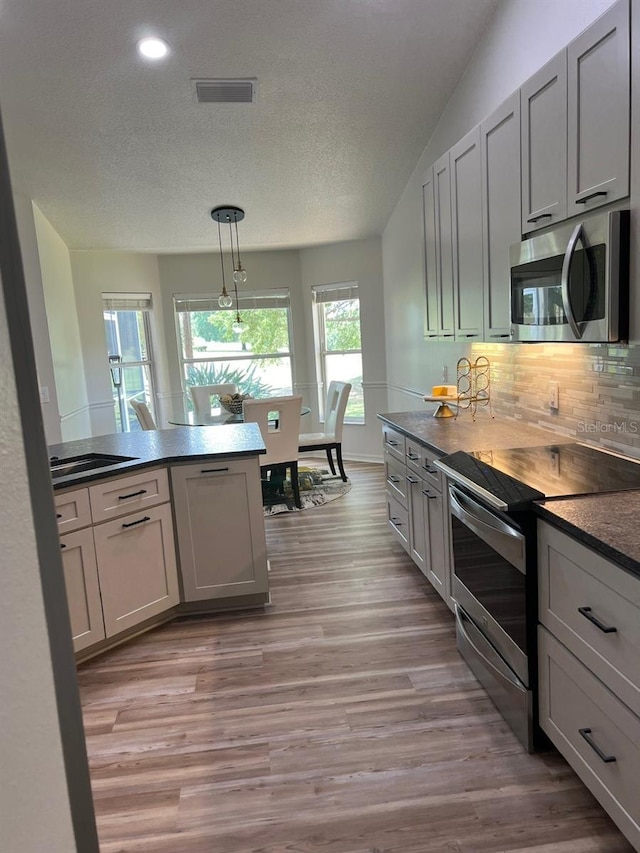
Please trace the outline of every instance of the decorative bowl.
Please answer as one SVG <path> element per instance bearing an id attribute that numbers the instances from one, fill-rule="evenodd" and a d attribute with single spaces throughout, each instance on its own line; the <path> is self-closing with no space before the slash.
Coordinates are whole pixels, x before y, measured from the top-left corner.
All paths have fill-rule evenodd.
<path id="1" fill-rule="evenodd" d="M 242 414 L 244 400 L 251 399 L 251 395 L 247 394 L 239 394 L 228 394 L 220 396 L 220 403 L 223 408 L 230 413 L 235 414 Z"/>

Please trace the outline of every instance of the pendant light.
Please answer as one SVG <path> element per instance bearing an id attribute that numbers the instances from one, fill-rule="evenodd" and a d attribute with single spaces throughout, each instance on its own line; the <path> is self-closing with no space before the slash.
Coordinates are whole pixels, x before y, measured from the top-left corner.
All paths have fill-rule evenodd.
<path id="1" fill-rule="evenodd" d="M 237 225 L 245 216 L 244 210 L 236 206 L 224 205 L 212 209 L 211 216 L 218 225 L 218 231 L 222 276 L 222 291 L 217 302 L 221 308 L 232 308 L 233 301 L 226 288 L 220 223 L 229 223 L 230 245 L 232 260 L 234 291 L 236 306 L 236 318 L 232 326 L 234 333 L 240 335 L 244 331 L 245 327 L 239 312 L 238 294 L 237 287 L 238 283 L 245 283 L 248 276 L 241 263 Z M 237 255 L 234 250 L 234 227 Z"/>

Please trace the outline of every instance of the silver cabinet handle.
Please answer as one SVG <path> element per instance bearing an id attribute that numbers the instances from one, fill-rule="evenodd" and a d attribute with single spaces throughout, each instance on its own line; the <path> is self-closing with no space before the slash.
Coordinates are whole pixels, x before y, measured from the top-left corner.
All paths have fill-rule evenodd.
<path id="1" fill-rule="evenodd" d="M 414 485 L 419 483 L 419 480 L 416 479 L 410 476 L 407 476 L 406 479 L 410 484 Z"/>
<path id="2" fill-rule="evenodd" d="M 548 218 L 552 218 L 554 214 L 548 213 L 544 213 L 527 219 L 527 222 L 531 223 L 535 223 L 543 219 Z"/>

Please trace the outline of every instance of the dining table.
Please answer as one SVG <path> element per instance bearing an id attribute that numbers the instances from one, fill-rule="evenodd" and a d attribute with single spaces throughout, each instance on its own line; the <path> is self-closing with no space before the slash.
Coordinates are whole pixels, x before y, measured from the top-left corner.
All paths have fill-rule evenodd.
<path id="1" fill-rule="evenodd" d="M 195 418 L 195 413 L 191 410 L 186 417 L 179 420 L 168 420 L 168 423 L 173 426 L 201 426 L 218 425 L 238 423 L 244 423 L 244 418 L 243 413 L 231 413 L 222 408 L 218 410 L 214 409 L 210 417 L 206 420 L 199 420 Z M 306 415 L 310 413 L 311 409 L 307 406 L 301 406 L 301 415 Z"/>

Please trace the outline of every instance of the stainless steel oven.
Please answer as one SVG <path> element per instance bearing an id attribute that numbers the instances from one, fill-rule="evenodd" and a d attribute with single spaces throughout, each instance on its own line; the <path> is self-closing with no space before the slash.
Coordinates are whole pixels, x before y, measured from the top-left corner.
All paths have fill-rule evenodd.
<path id="1" fill-rule="evenodd" d="M 480 501 L 462 487 L 450 481 L 449 486 L 453 564 L 453 597 L 455 601 L 458 648 L 524 746 L 531 752 L 534 747 L 533 712 L 533 680 L 535 676 L 530 657 L 536 639 L 531 636 L 532 604 L 528 571 L 535 572 L 535 567 L 527 566 L 527 516 L 520 522 Z"/>
<path id="2" fill-rule="evenodd" d="M 447 476 L 453 556 L 453 597 L 455 601 L 458 649 L 525 747 L 530 751 L 548 743 L 537 724 L 537 587 L 536 502 L 570 496 L 611 492 L 640 488 L 640 466 L 638 462 L 568 440 L 560 444 L 465 453 L 458 450 L 433 462 Z"/>

